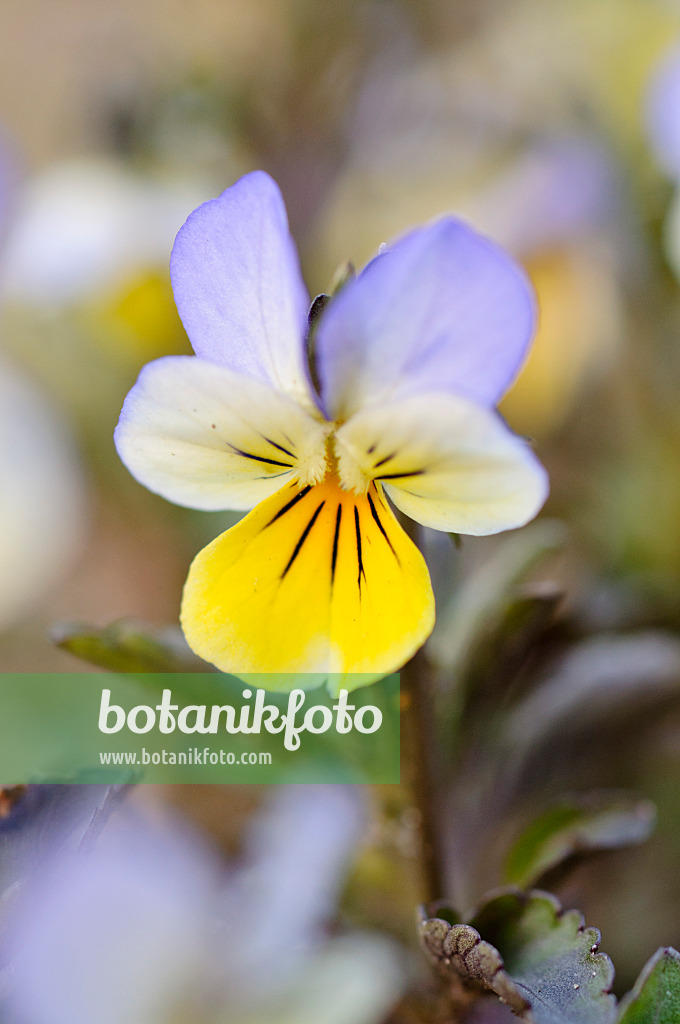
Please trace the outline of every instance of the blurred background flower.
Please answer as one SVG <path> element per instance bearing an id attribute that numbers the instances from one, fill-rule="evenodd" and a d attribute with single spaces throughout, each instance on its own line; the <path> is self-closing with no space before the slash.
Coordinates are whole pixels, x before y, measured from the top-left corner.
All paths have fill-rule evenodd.
<path id="1" fill-rule="evenodd" d="M 0 362 L 0 518 L 0 631 L 27 616 L 60 580 L 84 545 L 87 528 L 85 482 L 73 439 L 46 398 L 28 379 L 8 362 Z"/>
<path id="2" fill-rule="evenodd" d="M 87 529 L 86 480 L 80 464 L 76 439 L 49 393 L 43 390 L 11 359 L 4 354 L 5 346 L 0 338 L 0 544 L 0 632 L 31 615 L 71 567 L 83 545 Z M 2 138 L 0 154 L 0 244 L 5 252 L 16 200 L 18 171 L 8 141 Z"/>
<path id="3" fill-rule="evenodd" d="M 680 51 L 676 45 L 666 54 L 652 77 L 646 97 L 647 125 L 651 147 L 658 164 L 676 189 L 665 218 L 663 232 L 666 258 L 677 277 L 680 273 L 680 200 L 677 189 L 680 178 Z"/>
<path id="4" fill-rule="evenodd" d="M 680 944 L 679 826 L 680 440 L 680 8 L 675 0 L 416 0 L 338 0 L 333 5 L 294 0 L 120 0 L 114 5 L 5 0 L 0 44 L 0 118 L 19 173 L 0 165 L 0 670 L 75 670 L 89 666 L 50 644 L 49 629 L 61 620 L 84 620 L 96 630 L 130 616 L 163 628 L 177 624 L 182 583 L 193 554 L 235 518 L 174 508 L 137 485 L 117 461 L 111 440 L 122 402 L 142 365 L 158 354 L 190 351 L 172 302 L 167 266 L 172 239 L 187 211 L 258 166 L 280 182 L 310 287 L 322 292 L 343 260 L 360 266 L 384 240 L 445 212 L 458 214 L 509 247 L 528 269 L 537 291 L 541 325 L 534 351 L 502 410 L 512 428 L 533 438 L 553 484 L 544 519 L 513 537 L 452 544 L 448 537 L 424 537 L 441 615 L 427 655 L 438 674 L 448 769 L 446 792 L 447 895 L 469 903 L 501 878 L 500 862 L 522 823 L 541 814 L 547 800 L 601 786 L 629 789 L 658 804 L 658 832 L 648 845 L 587 862 L 555 886 L 601 928 L 623 991 L 656 944 Z M 407 757 L 403 785 L 374 792 L 364 830 L 343 796 L 324 790 L 329 807 L 298 790 L 268 810 L 257 787 L 179 787 L 141 792 L 134 814 L 113 812 L 87 864 L 72 853 L 84 837 L 80 829 L 16 908 L 20 1011 L 29 1022 L 168 1020 L 161 994 L 175 993 L 181 1019 L 207 1019 L 228 1001 L 229 1020 L 287 1017 L 416 1024 L 432 1017 L 427 980 L 413 947 L 413 907 L 422 889 L 417 856 L 418 810 L 414 808 Z M 24 860 L 1 836 L 22 830 L 27 803 L 0 803 L 0 866 Z M 411 967 L 400 1004 L 394 954 L 374 934 L 388 935 Z M 156 822 L 168 804 L 193 819 L 203 839 L 183 825 Z M 99 641 L 124 645 L 137 627 L 117 626 Z M 53 834 L 35 808 L 29 816 L 42 837 Z M 71 816 L 50 801 L 50 822 Z M 114 969 L 136 984 L 113 986 Z M 45 968 L 44 995 L 33 979 Z"/>
<path id="5" fill-rule="evenodd" d="M 74 849 L 57 827 L 19 893 L 13 895 L 4 953 L 8 980 L 5 1002 L 6 1019 L 39 1024 L 137 1024 L 281 1020 L 292 1023 L 369 1024 L 381 1020 L 402 992 L 404 979 L 397 947 L 383 937 L 355 930 L 329 935 L 349 857 L 362 834 L 365 815 L 360 787 L 281 787 L 250 825 L 238 862 L 226 863 L 187 823 L 151 814 L 143 803 L 120 806 L 90 841 Z M 82 800 L 81 817 L 92 834 L 91 801 Z M 82 787 L 97 794 L 106 787 Z"/>

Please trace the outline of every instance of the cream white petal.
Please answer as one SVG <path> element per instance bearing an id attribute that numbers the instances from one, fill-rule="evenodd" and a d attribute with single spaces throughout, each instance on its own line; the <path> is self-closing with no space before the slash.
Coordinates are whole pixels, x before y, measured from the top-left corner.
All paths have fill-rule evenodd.
<path id="1" fill-rule="evenodd" d="M 174 503 L 205 510 L 249 509 L 281 488 L 289 480 L 298 479 L 305 483 L 317 482 L 325 470 L 325 441 L 329 426 L 309 414 L 296 402 L 263 381 L 189 355 L 159 359 L 147 365 L 127 397 L 114 438 L 121 459 L 139 482 Z"/>
<path id="2" fill-rule="evenodd" d="M 370 479 L 380 481 L 394 504 L 409 517 L 433 529 L 476 535 L 490 534 L 522 526 L 538 513 L 548 494 L 548 479 L 545 471 L 526 442 L 512 433 L 497 414 L 451 394 L 433 393 L 375 405 L 357 413 L 338 430 L 336 441 L 341 479 L 355 488 Z"/>

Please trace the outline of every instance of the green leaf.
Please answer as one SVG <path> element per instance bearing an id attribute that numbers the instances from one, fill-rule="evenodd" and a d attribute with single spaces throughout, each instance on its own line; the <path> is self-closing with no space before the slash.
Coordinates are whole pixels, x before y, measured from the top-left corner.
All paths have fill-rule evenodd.
<path id="1" fill-rule="evenodd" d="M 437 666 L 458 675 L 486 644 L 490 635 L 495 634 L 516 594 L 516 588 L 526 581 L 531 571 L 547 557 L 562 549 L 566 541 L 566 529 L 560 521 L 545 519 L 534 523 L 503 541 L 498 552 L 458 589 L 448 605 L 441 612 L 428 646 L 428 654 Z"/>
<path id="2" fill-rule="evenodd" d="M 179 630 L 172 628 L 155 628 L 145 624 L 129 620 L 119 620 L 104 628 L 100 628 L 79 624 L 61 624 L 52 628 L 52 639 L 57 647 L 91 664 L 110 671 L 123 672 L 146 672 L 159 673 L 178 672 L 191 673 L 214 670 L 210 666 L 192 653 Z"/>
<path id="3" fill-rule="evenodd" d="M 593 928 L 585 928 L 582 916 L 576 911 L 563 912 L 559 902 L 547 893 L 535 892 L 528 895 L 508 891 L 493 898 L 481 908 L 470 924 L 478 930 L 496 947 L 504 958 L 506 971 L 530 1003 L 536 1024 L 609 1024 L 615 1017 L 615 1000 L 611 993 L 614 971 L 610 958 L 598 952 L 600 932 Z"/>
<path id="4" fill-rule="evenodd" d="M 524 1020 L 533 1024 L 612 1024 L 616 1014 L 616 1002 L 610 990 L 613 979 L 613 965 L 607 956 L 597 952 L 601 935 L 596 929 L 584 927 L 581 915 L 575 911 L 563 912 L 558 902 L 549 894 L 538 892 L 527 894 L 508 890 L 491 897 L 480 909 L 468 924 L 455 924 L 441 917 L 422 916 L 419 927 L 421 941 L 429 957 L 445 977 L 469 987 L 492 991 Z"/>
<path id="5" fill-rule="evenodd" d="M 621 1002 L 619 1015 L 617 1019 L 618 1024 L 676 1024 L 680 1019 L 680 954 L 671 947 L 659 949 L 644 967 L 633 989 Z"/>
<path id="6" fill-rule="evenodd" d="M 511 849 L 506 862 L 505 877 L 508 883 L 522 889 L 536 885 L 546 874 L 569 860 L 588 853 L 619 848 L 645 841 L 653 830 L 656 816 L 654 806 L 647 801 L 634 800 L 618 793 L 596 792 L 564 801 L 546 811 L 527 828 Z"/>

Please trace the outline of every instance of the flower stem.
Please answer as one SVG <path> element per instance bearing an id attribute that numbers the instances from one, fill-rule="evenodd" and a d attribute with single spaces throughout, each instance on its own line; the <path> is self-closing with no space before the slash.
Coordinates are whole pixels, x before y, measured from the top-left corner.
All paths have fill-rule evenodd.
<path id="1" fill-rule="evenodd" d="M 416 806 L 419 812 L 421 859 L 426 902 L 443 898 L 445 893 L 438 821 L 440 804 L 438 789 L 437 753 L 434 747 L 435 732 L 431 690 L 427 663 L 421 651 L 402 670 L 402 703 L 404 710 L 405 742 L 407 760 L 410 770 L 410 781 Z"/>
<path id="2" fill-rule="evenodd" d="M 441 806 L 440 793 L 441 776 L 433 700 L 432 674 L 427 658 L 421 648 L 404 667 L 401 673 L 404 743 L 406 762 L 410 770 L 409 780 L 420 819 L 420 843 L 425 903 L 446 897 L 446 890 L 440 821 Z M 409 523 L 409 536 L 417 543 L 416 525 Z"/>

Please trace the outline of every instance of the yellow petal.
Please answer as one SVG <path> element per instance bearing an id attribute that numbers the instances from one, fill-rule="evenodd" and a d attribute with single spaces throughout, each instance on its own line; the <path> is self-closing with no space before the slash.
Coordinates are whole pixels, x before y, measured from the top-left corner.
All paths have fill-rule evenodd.
<path id="1" fill-rule="evenodd" d="M 356 688 L 398 669 L 427 638 L 434 624 L 434 602 L 428 571 L 422 555 L 409 539 L 374 485 L 361 497 L 342 490 L 332 476 L 312 487 L 286 486 L 198 554 L 191 567 L 183 595 L 182 626 L 191 649 L 223 671 L 234 673 L 312 673 L 333 674 L 330 689 Z M 257 683 L 271 690 L 319 684 L 318 677 L 303 681 L 282 677 Z"/>

